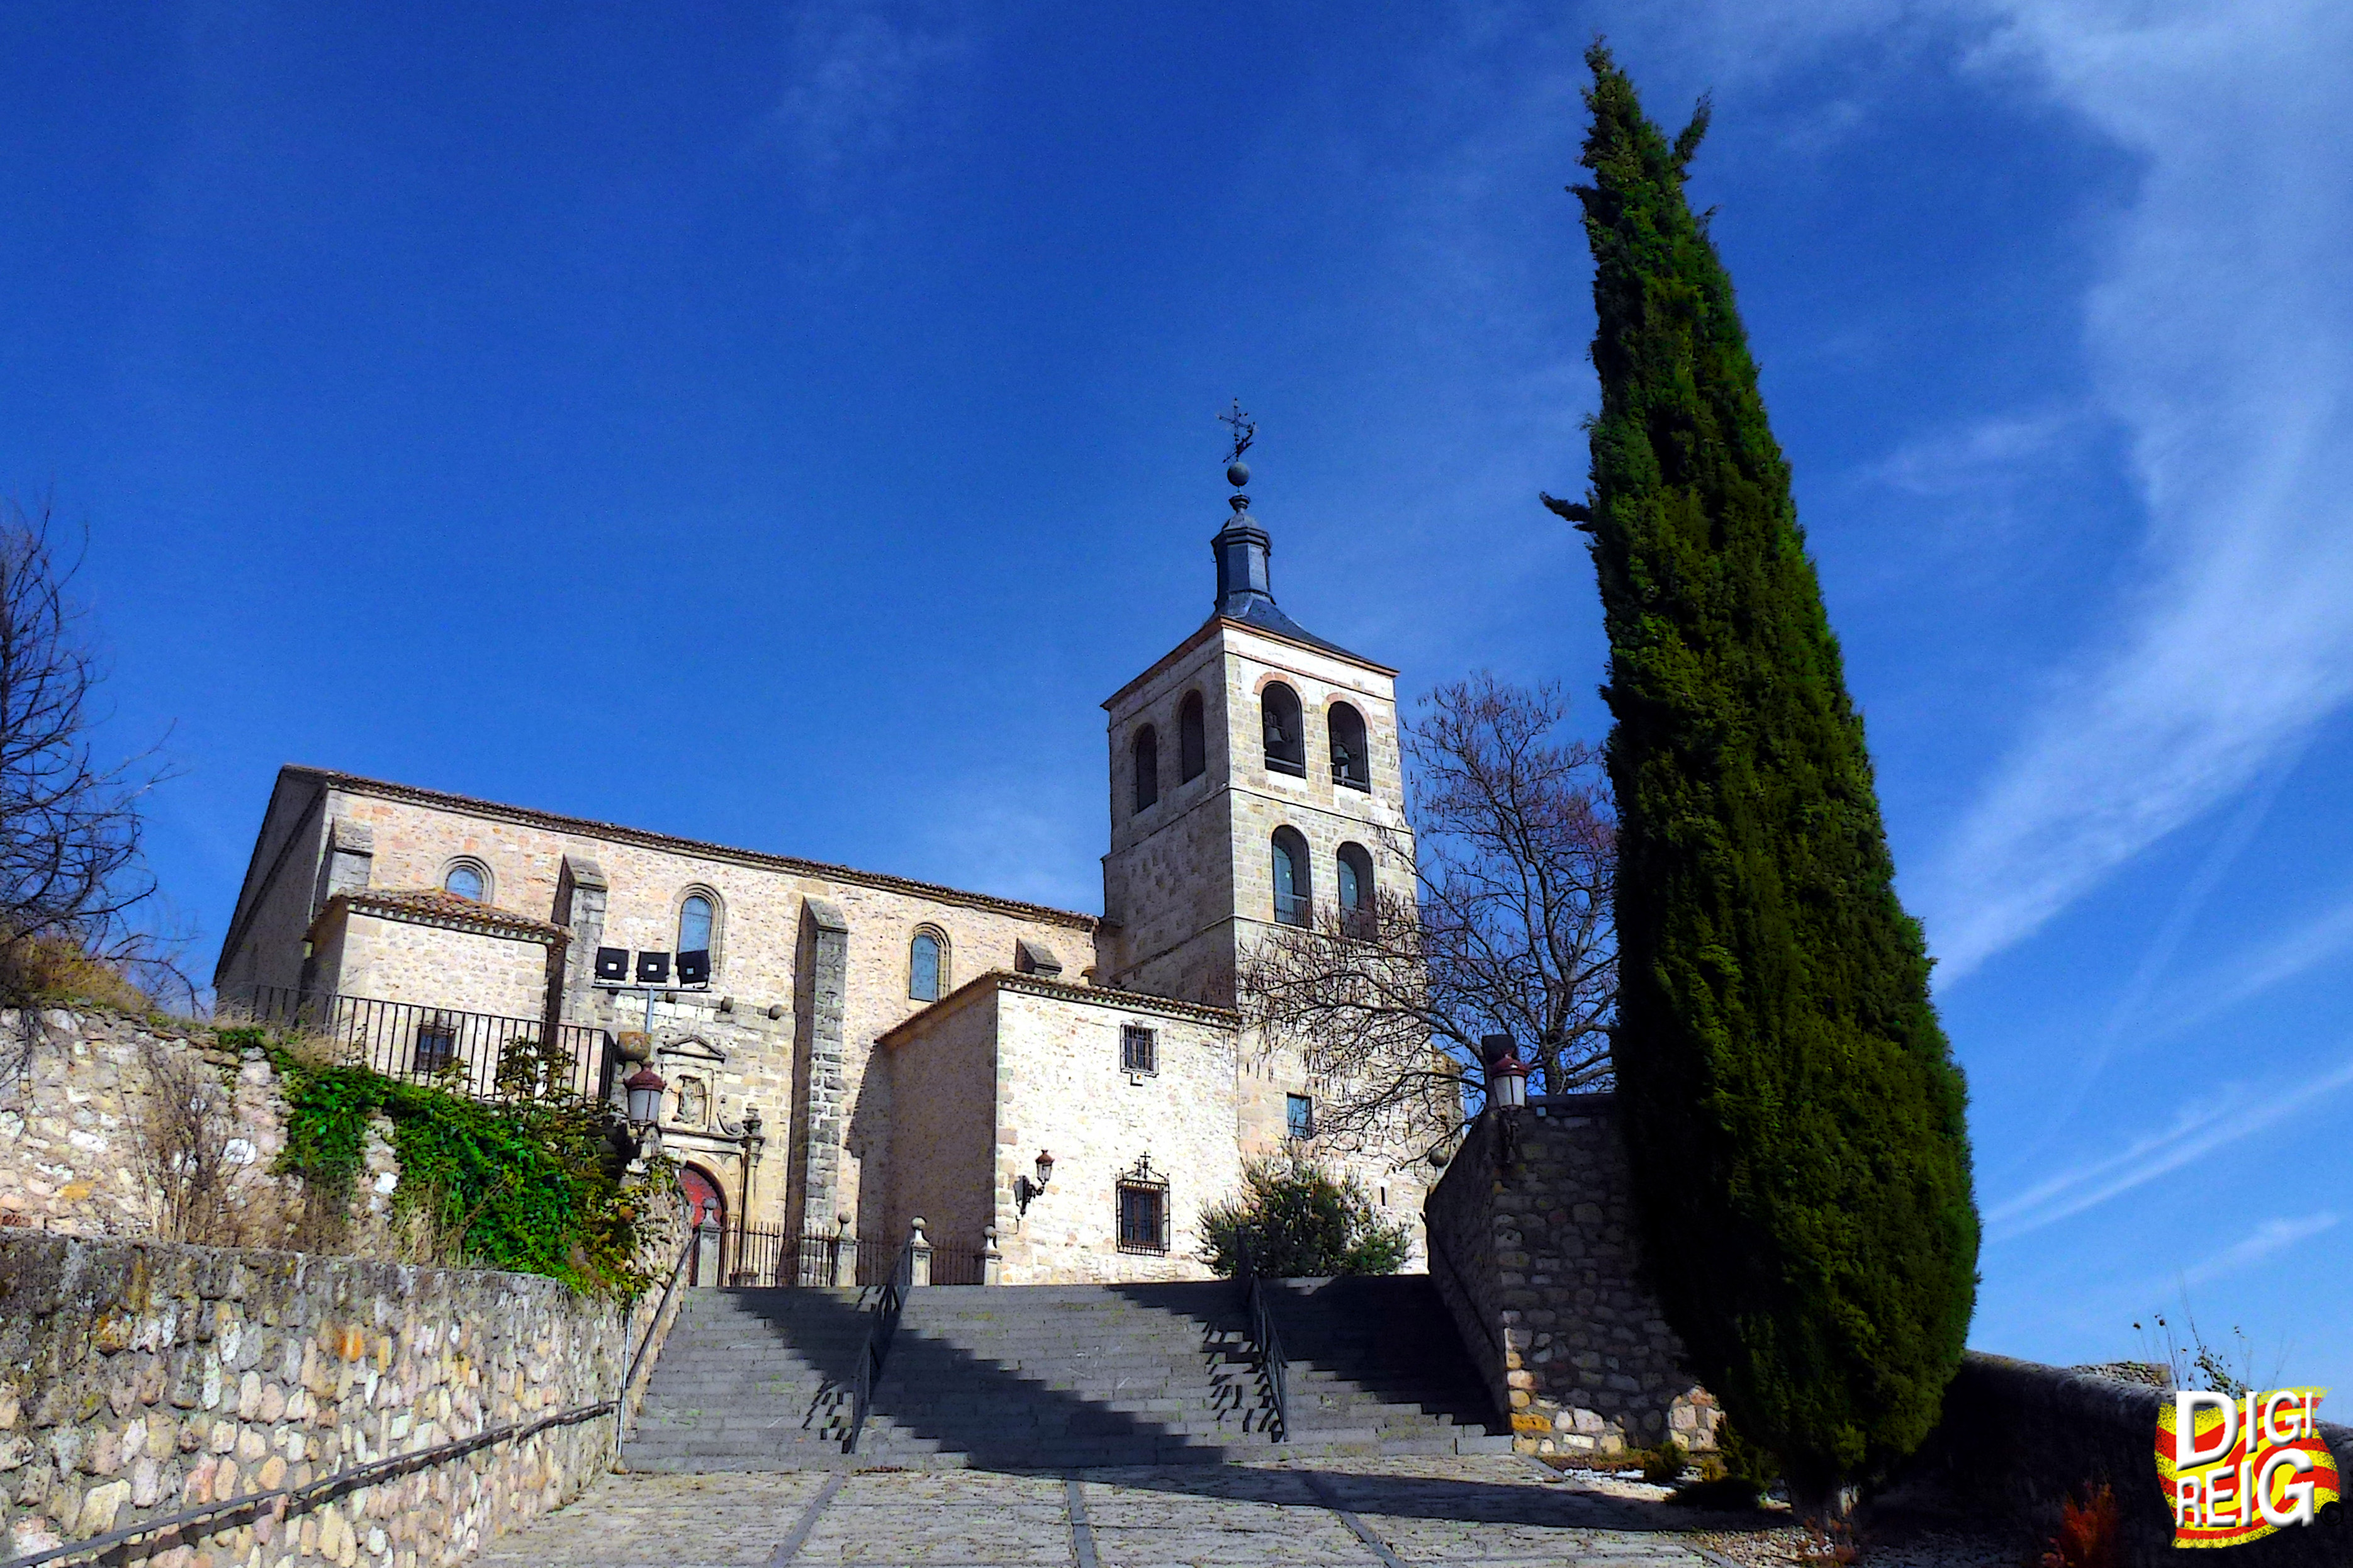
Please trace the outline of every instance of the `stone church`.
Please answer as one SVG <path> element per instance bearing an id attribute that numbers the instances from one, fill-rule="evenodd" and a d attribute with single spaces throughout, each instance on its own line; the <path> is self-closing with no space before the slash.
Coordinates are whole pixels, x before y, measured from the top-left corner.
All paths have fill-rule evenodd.
<path id="1" fill-rule="evenodd" d="M 1412 885 L 1391 669 L 1309 634 L 1279 608 L 1270 589 L 1268 537 L 1240 494 L 1215 541 L 1216 599 L 1209 618 L 1107 700 L 1112 826 L 1101 916 L 290 764 L 278 774 L 214 979 L 223 1012 L 304 1018 L 365 1047 L 384 1070 L 457 1073 L 487 1089 L 510 1043 L 563 1039 L 580 1088 L 612 1098 L 646 1056 L 664 1084 L 658 1138 L 712 1219 L 782 1237 L 843 1234 L 895 1248 L 918 1215 L 943 1255 L 983 1257 L 1002 1283 L 1198 1278 L 1200 1210 L 1237 1191 L 1246 1158 L 1314 1142 L 1318 1081 L 1243 1028 L 1235 1005 L 1239 960 L 1268 931 Z M 1335 1157 L 1394 1217 L 1419 1225 L 1429 1168 L 1404 1148 Z"/>

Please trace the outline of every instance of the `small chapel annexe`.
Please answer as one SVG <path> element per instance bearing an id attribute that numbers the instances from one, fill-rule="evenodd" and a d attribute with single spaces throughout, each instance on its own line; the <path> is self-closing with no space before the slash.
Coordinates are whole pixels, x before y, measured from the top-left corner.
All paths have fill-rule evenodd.
<path id="1" fill-rule="evenodd" d="M 1102 917 L 303 766 L 280 771 L 214 978 L 223 1012 L 308 1020 L 383 1070 L 446 1077 L 480 1093 L 556 1078 L 609 1099 L 631 1070 L 619 1037 L 651 1027 L 647 1053 L 666 1084 L 659 1132 L 700 1207 L 727 1232 L 725 1275 L 749 1279 L 809 1235 L 857 1238 L 860 1275 L 873 1273 L 921 1215 L 942 1262 L 995 1254 L 1001 1283 L 1197 1279 L 1201 1208 L 1236 1191 L 1245 1159 L 1314 1142 L 1317 1084 L 1291 1055 L 1240 1028 L 1235 979 L 1250 943 L 1323 908 L 1366 909 L 1378 889 L 1413 886 L 1395 712 L 1394 672 L 1304 632 L 1271 598 L 1268 536 L 1240 497 L 1214 542 L 1219 590 L 1209 619 L 1107 701 L 1112 827 Z M 1399 1219 L 1419 1219 L 1423 1142 L 1401 1135 L 1398 1147 L 1335 1155 Z"/>

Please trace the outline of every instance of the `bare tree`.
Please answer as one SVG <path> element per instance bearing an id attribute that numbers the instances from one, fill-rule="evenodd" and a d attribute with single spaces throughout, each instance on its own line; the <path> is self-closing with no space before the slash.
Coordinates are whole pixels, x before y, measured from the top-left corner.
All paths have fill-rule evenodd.
<path id="1" fill-rule="evenodd" d="M 103 676 L 69 591 L 81 558 L 59 553 L 47 505 L 29 514 L 11 500 L 0 503 L 0 1007 L 20 1009 L 20 1039 L 1 1044 L 0 1070 L 21 1068 L 37 1033 L 28 1005 L 79 964 L 145 977 L 170 968 L 168 953 L 130 917 L 154 896 L 155 885 L 141 853 L 140 797 L 164 777 L 152 752 L 108 766 L 96 760 L 90 736 L 95 723 L 94 693 Z"/>
<path id="2" fill-rule="evenodd" d="M 1568 707 L 1557 684 L 1522 689 L 1482 672 L 1430 692 L 1403 734 L 1409 774 L 1409 816 L 1419 848 L 1413 893 L 1382 888 L 1362 910 L 1320 908 L 1306 927 L 1276 927 L 1245 958 L 1240 985 L 1245 1016 L 1271 1041 L 1293 1046 L 1324 1084 L 1318 1134 L 1345 1147 L 1392 1141 L 1403 1131 L 1440 1142 L 1452 1137 L 1483 1086 L 1481 1040 L 1507 1033 L 1534 1068 L 1532 1089 L 1558 1093 L 1606 1083 L 1617 981 L 1610 898 L 1617 839 L 1598 749 L 1560 733 Z M 1404 836 L 1389 833 L 1391 858 L 1409 858 Z"/>

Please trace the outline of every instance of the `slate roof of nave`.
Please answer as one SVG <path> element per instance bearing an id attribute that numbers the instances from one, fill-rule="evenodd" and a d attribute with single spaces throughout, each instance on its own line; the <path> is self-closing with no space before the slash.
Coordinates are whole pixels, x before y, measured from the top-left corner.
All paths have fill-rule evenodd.
<path id="1" fill-rule="evenodd" d="M 330 770 L 289 763 L 280 774 L 313 779 L 328 787 L 507 822 L 580 837 L 603 840 L 819 879 L 833 880 L 1092 931 L 1103 923 L 1100 917 L 882 873 L 691 839 L 625 826 L 547 812 Z"/>

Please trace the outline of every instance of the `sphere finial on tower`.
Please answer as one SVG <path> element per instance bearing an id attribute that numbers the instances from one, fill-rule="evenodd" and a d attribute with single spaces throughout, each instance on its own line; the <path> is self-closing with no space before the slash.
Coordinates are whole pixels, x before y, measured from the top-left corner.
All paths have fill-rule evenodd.
<path id="1" fill-rule="evenodd" d="M 1231 441 L 1226 477 L 1238 492 L 1248 484 L 1250 475 L 1243 456 L 1255 440 L 1256 422 L 1243 409 L 1237 396 L 1228 412 L 1217 417 L 1229 427 Z M 1229 498 L 1229 506 L 1238 513 L 1247 510 L 1251 501 L 1247 493 L 1240 493 Z"/>

